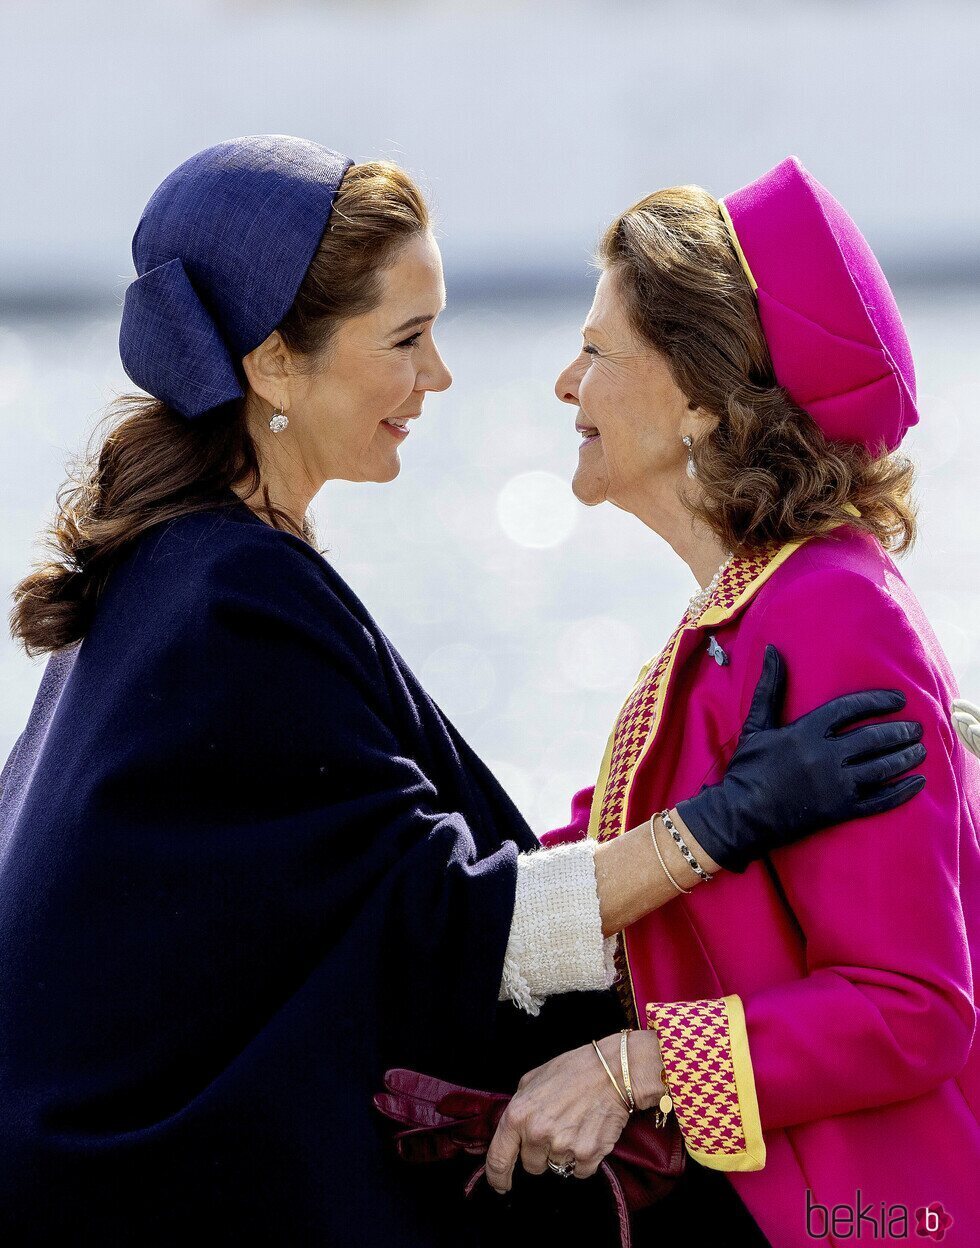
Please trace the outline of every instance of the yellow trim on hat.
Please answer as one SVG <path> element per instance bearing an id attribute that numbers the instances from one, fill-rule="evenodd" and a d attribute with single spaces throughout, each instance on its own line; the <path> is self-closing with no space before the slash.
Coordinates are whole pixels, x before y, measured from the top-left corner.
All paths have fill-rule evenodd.
<path id="1" fill-rule="evenodd" d="M 718 200 L 719 213 L 727 229 L 741 265 L 754 292 L 758 291 L 758 286 L 741 246 L 733 223 L 723 200 Z"/>

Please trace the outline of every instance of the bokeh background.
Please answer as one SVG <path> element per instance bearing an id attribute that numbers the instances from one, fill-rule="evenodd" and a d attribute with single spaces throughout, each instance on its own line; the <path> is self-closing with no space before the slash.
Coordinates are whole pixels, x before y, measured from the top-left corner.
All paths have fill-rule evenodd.
<path id="1" fill-rule="evenodd" d="M 70 456 L 82 449 L 111 398 L 132 388 L 117 358 L 117 332 L 134 228 L 149 194 L 176 164 L 206 145 L 250 132 L 302 134 L 361 158 L 394 158 L 420 179 L 435 207 L 450 299 L 436 334 L 456 384 L 430 400 L 402 453 L 403 473 L 390 486 L 327 484 L 313 504 L 322 544 L 447 712 L 494 768 L 538 831 L 565 820 L 570 792 L 593 781 L 610 723 L 641 664 L 661 648 L 697 584 L 657 535 L 612 508 L 582 509 L 567 487 L 578 454 L 573 412 L 553 396 L 554 377 L 576 349 L 594 278 L 589 261 L 602 223 L 657 186 L 696 182 L 718 196 L 738 188 L 792 152 L 845 203 L 879 254 L 904 314 L 917 364 L 922 421 L 904 443 L 919 464 L 920 544 L 900 565 L 931 617 L 967 696 L 980 701 L 980 572 L 977 514 L 980 384 L 980 99 L 976 87 L 980 10 L 972 1 L 740 0 L 740 4 L 643 0 L 464 0 L 458 3 L 367 0 L 156 0 L 152 6 L 114 0 L 5 0 L 0 15 L 0 107 L 3 159 L 0 259 L 0 588 L 5 599 L 35 558 Z M 23 728 L 45 660 L 27 658 L 5 633 L 0 638 L 0 761 Z M 813 619 L 813 646 L 833 621 Z"/>

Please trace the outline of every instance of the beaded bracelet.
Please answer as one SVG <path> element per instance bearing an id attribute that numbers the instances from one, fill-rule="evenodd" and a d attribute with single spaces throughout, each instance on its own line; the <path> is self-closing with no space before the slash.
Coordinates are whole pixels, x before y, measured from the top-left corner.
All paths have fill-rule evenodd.
<path id="1" fill-rule="evenodd" d="M 667 879 L 677 892 L 686 895 L 690 894 L 693 890 L 691 889 L 685 889 L 678 883 L 669 870 L 666 864 L 656 839 L 655 821 L 658 815 L 653 815 L 650 819 L 649 824 L 651 837 L 656 854 L 661 867 Z"/>
<path id="2" fill-rule="evenodd" d="M 701 867 L 671 820 L 668 809 L 660 812 L 661 819 L 684 858 L 698 877 L 705 882 L 710 882 L 714 877 Z"/>

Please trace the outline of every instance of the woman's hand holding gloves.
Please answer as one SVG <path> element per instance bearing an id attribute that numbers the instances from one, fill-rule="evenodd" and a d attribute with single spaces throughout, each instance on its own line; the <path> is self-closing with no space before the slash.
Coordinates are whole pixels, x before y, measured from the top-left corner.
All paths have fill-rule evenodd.
<path id="1" fill-rule="evenodd" d="M 911 775 L 894 784 L 886 783 L 925 759 L 921 724 L 915 721 L 888 721 L 865 725 L 843 734 L 838 730 L 855 721 L 898 711 L 907 703 L 899 690 L 869 690 L 836 698 L 780 727 L 780 714 L 785 686 L 785 670 L 777 648 L 768 644 L 759 681 L 734 754 L 720 783 L 704 787 L 695 797 L 677 802 L 676 811 L 694 838 L 712 859 L 727 870 L 740 873 L 753 861 L 812 832 L 858 817 L 886 812 L 912 798 L 926 784 L 923 775 Z"/>
<path id="2" fill-rule="evenodd" d="M 543 1174 L 550 1160 L 558 1165 L 574 1163 L 574 1178 L 590 1178 L 615 1146 L 630 1116 L 590 1044 L 562 1054 L 525 1074 L 500 1121 L 486 1156 L 485 1170 L 489 1184 L 500 1193 L 509 1190 L 518 1157 L 528 1174 Z M 628 1037 L 632 1092 L 638 1112 L 656 1106 L 665 1090 L 659 1076 L 663 1066 L 655 1032 L 634 1030 Z M 618 1033 L 597 1042 L 610 1068 L 618 1070 L 621 1037 Z"/>

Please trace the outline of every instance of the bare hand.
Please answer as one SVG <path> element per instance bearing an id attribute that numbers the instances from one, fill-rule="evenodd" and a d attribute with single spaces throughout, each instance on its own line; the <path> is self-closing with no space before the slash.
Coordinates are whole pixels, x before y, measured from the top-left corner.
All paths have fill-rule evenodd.
<path id="1" fill-rule="evenodd" d="M 601 1065 L 591 1043 L 561 1055 L 525 1074 L 501 1119 L 487 1154 L 485 1169 L 489 1184 L 500 1194 L 510 1190 L 514 1167 L 519 1156 L 525 1172 L 537 1175 L 545 1172 L 549 1159 L 560 1165 L 574 1159 L 576 1179 L 593 1176 L 604 1158 L 613 1150 L 630 1116 Z M 664 1092 L 658 1076 L 663 1064 L 654 1032 L 632 1032 L 628 1040 L 631 1079 L 638 1110 L 655 1103 Z M 599 1041 L 600 1048 L 617 1080 L 621 1082 L 619 1033 Z"/>

